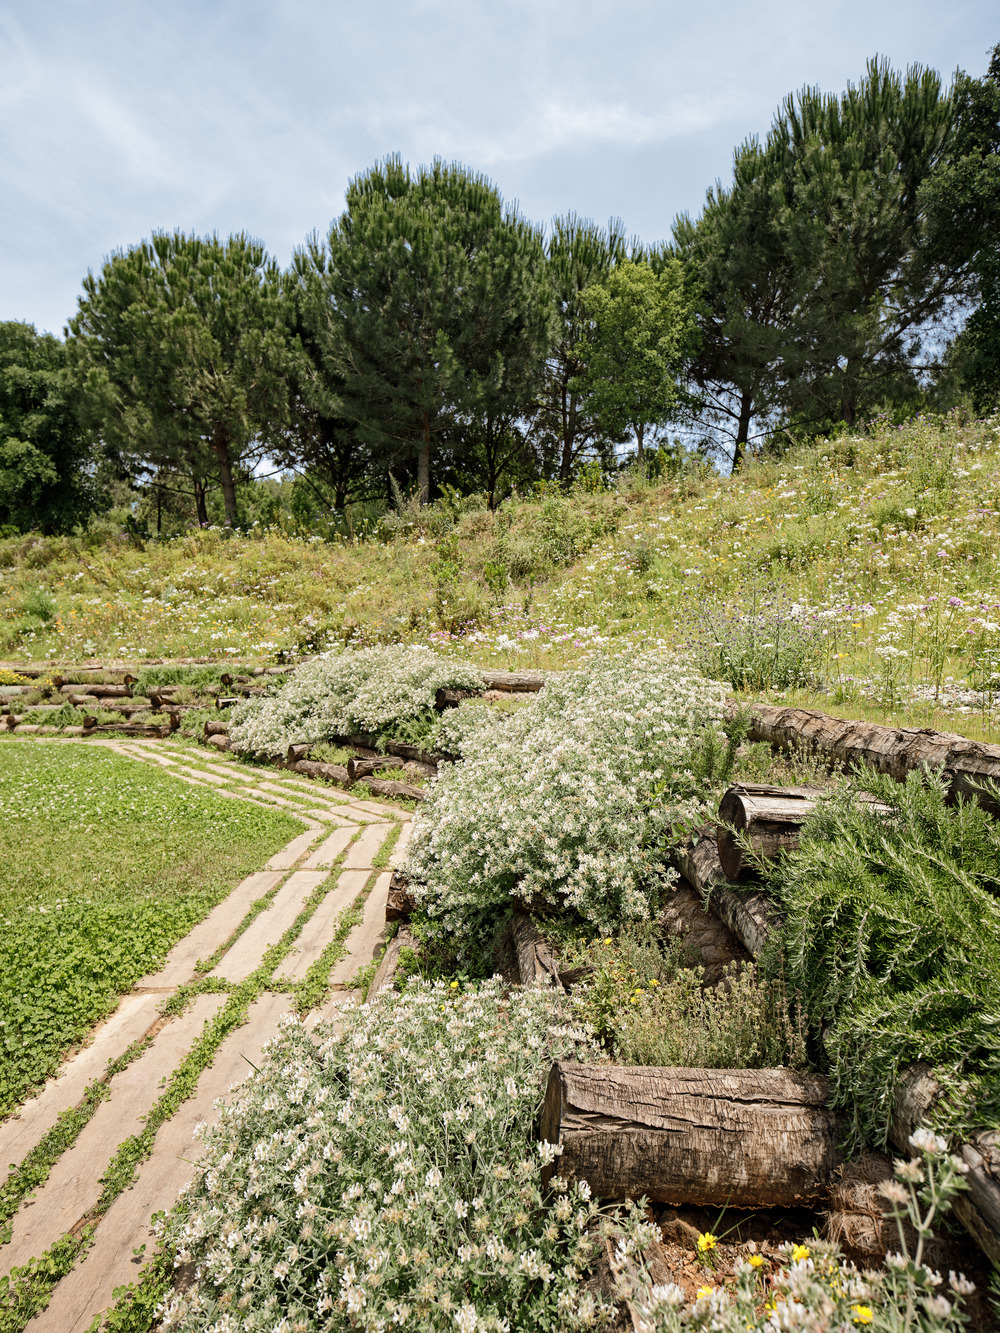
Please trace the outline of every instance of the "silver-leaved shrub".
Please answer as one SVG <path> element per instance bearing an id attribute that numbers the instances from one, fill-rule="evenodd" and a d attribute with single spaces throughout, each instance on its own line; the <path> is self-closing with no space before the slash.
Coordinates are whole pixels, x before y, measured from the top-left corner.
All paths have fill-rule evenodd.
<path id="1" fill-rule="evenodd" d="M 540 901 L 577 912 L 604 929 L 649 916 L 652 903 L 675 874 L 663 864 L 663 843 L 679 820 L 702 821 L 709 816 L 707 784 L 697 775 L 696 756 L 706 729 L 720 725 L 725 688 L 698 675 L 680 661 L 648 653 L 631 657 L 599 658 L 579 670 L 551 679 L 534 701 L 506 718 L 503 724 L 464 737 L 461 762 L 442 770 L 417 818 L 406 867 L 418 898 L 444 930 L 463 936 L 484 927 L 512 902 Z"/>
<path id="2" fill-rule="evenodd" d="M 586 1183 L 553 1182 L 554 1194 L 543 1198 L 539 1172 L 559 1151 L 534 1139 L 544 1080 L 553 1058 L 601 1058 L 584 1031 L 567 1025 L 573 1011 L 544 989 L 505 992 L 497 979 L 458 995 L 443 982 L 383 994 L 360 1009 L 348 1001 L 337 1025 L 318 1025 L 312 1032 L 290 1015 L 267 1050 L 263 1064 L 205 1137 L 206 1154 L 195 1181 L 158 1229 L 179 1263 L 193 1263 L 197 1283 L 165 1303 L 158 1328 L 194 1333 L 322 1333 L 351 1329 L 380 1333 L 396 1328 L 474 1333 L 594 1328 L 610 1314 L 581 1285 L 600 1241 L 592 1227 L 599 1214 Z M 655 1234 L 636 1211 L 625 1210 L 623 1244 L 635 1249 Z"/>
<path id="3" fill-rule="evenodd" d="M 289 744 L 308 743 L 363 731 L 380 733 L 433 714 L 437 689 L 447 687 L 482 691 L 483 683 L 480 673 L 470 665 L 442 658 L 430 650 L 397 646 L 383 646 L 359 649 L 343 649 L 300 667 L 289 682 L 273 696 L 248 700 L 233 708 L 229 725 L 230 742 L 235 750 L 266 759 L 284 755 Z"/>

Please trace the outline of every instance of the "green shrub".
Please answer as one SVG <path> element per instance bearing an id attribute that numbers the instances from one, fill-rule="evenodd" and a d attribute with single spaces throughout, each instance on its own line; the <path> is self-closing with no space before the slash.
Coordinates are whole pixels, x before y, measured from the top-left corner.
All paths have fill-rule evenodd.
<path id="1" fill-rule="evenodd" d="M 834 791 L 816 810 L 803 829 L 799 846 L 772 869 L 768 883 L 787 916 L 778 959 L 791 988 L 801 995 L 812 1030 L 823 1032 L 837 1107 L 853 1122 L 856 1137 L 886 1141 L 894 1085 L 905 1065 L 921 1059 L 942 1070 L 948 1081 L 965 1080 L 977 1101 L 970 1114 L 976 1123 L 997 1126 L 1000 1114 L 1000 824 L 974 803 L 946 804 L 946 783 L 936 775 L 911 773 L 903 786 L 866 768 L 848 790 Z M 892 810 L 887 817 L 856 800 L 856 791 L 869 791 Z"/>

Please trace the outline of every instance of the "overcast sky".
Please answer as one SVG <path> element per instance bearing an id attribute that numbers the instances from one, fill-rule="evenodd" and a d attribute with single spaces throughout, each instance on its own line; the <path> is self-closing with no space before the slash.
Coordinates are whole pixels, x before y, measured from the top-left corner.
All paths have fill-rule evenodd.
<path id="1" fill-rule="evenodd" d="M 260 238 L 283 265 L 312 229 L 323 231 L 341 210 L 347 180 L 391 151 L 415 164 L 443 154 L 484 172 L 535 221 L 572 210 L 603 222 L 616 214 L 646 243 L 664 238 L 677 211 L 698 212 L 708 186 L 729 177 L 733 147 L 748 135 L 765 133 L 781 97 L 806 83 L 839 92 L 877 52 L 899 66 L 921 61 L 950 77 L 957 66 L 981 76 L 1000 31 L 996 0 L 832 0 L 810 5 L 801 0 L 559 0 L 269 0 L 0 0 L 0 319 L 25 319 L 58 334 L 75 308 L 82 277 L 109 253 L 165 228 L 226 234 L 241 228 Z"/>

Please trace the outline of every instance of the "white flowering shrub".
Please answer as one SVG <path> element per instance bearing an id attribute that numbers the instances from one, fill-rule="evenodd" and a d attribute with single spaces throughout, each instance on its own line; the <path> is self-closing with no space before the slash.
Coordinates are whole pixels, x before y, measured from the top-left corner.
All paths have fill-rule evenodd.
<path id="1" fill-rule="evenodd" d="M 463 934 L 478 931 L 514 900 L 539 900 L 575 911 L 605 929 L 649 916 L 651 903 L 675 873 L 663 865 L 662 844 L 676 820 L 707 818 L 706 786 L 697 775 L 696 754 L 706 729 L 722 721 L 725 687 L 700 677 L 680 661 L 649 655 L 597 659 L 585 668 L 549 681 L 537 698 L 497 726 L 465 738 L 462 761 L 442 771 L 416 821 L 407 866 L 418 899 L 445 930 Z"/>
<path id="2" fill-rule="evenodd" d="M 482 675 L 470 665 L 441 658 L 430 650 L 390 645 L 359 649 L 345 649 L 316 660 L 298 669 L 289 682 L 273 696 L 248 700 L 233 707 L 228 734 L 234 750 L 265 758 L 284 755 L 290 744 L 307 743 L 361 731 L 389 734 L 403 725 L 421 722 L 432 727 L 436 691 L 442 687 L 483 690 Z"/>
<path id="3" fill-rule="evenodd" d="M 476 1333 L 594 1328 L 608 1313 L 579 1287 L 598 1243 L 590 1232 L 599 1214 L 586 1185 L 557 1182 L 548 1204 L 540 1192 L 540 1168 L 556 1155 L 553 1146 L 532 1142 L 546 1074 L 553 1058 L 599 1055 L 584 1032 L 565 1025 L 567 1010 L 542 989 L 504 993 L 498 979 L 461 994 L 442 983 L 386 993 L 359 1009 L 348 1001 L 338 1025 L 318 1025 L 313 1033 L 290 1015 L 242 1092 L 205 1137 L 206 1154 L 195 1181 L 158 1229 L 178 1262 L 195 1264 L 196 1286 L 171 1298 L 160 1312 L 162 1329 L 193 1333 L 331 1333 L 335 1330 L 445 1330 Z M 634 1212 L 624 1226 L 634 1248 L 652 1232 Z"/>
<path id="4" fill-rule="evenodd" d="M 478 741 L 488 743 L 488 735 L 497 729 L 505 726 L 510 717 L 511 713 L 487 705 L 465 706 L 447 709 L 441 715 L 433 737 L 433 747 L 448 755 L 463 756 Z"/>

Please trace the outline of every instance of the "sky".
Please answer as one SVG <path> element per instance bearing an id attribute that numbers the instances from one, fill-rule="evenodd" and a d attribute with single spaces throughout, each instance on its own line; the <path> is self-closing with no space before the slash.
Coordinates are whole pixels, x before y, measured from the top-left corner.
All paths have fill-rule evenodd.
<path id="1" fill-rule="evenodd" d="M 807 84 L 837 93 L 863 75 L 867 59 L 878 53 L 899 68 L 922 62 L 950 78 L 957 67 L 982 76 L 1000 32 L 996 0 L 825 0 L 743 0 L 353 0 L 0 0 L 0 320 L 21 319 L 59 335 L 74 310 L 85 273 L 157 229 L 226 235 L 241 229 L 260 239 L 283 266 L 314 229 L 323 234 L 341 210 L 347 181 L 393 151 L 415 166 L 442 155 L 485 173 L 535 222 L 571 211 L 603 223 L 615 215 L 646 244 L 665 239 L 677 212 L 699 213 L 707 187 L 730 176 L 733 148 L 749 135 L 764 135 L 783 96 Z"/>

